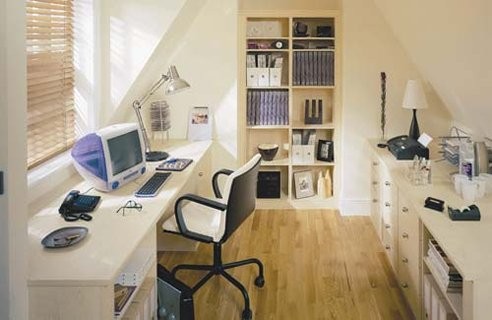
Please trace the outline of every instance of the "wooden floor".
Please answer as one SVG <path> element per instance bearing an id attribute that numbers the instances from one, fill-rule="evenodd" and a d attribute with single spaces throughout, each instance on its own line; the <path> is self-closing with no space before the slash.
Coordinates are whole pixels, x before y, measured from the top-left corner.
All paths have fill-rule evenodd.
<path id="1" fill-rule="evenodd" d="M 281 211 L 259 210 L 242 225 L 223 247 L 223 261 L 228 262 L 253 257 L 261 259 L 265 266 L 265 287 L 256 288 L 253 283 L 257 273 L 256 265 L 232 269 L 231 274 L 244 284 L 250 295 L 253 319 L 383 319 L 394 320 L 411 318 L 388 261 L 378 240 L 369 217 L 341 217 L 337 212 L 328 210 L 285 210 Z M 239 319 L 243 308 L 243 298 L 239 291 L 223 278 L 214 277 L 194 295 L 196 319 Z M 164 253 L 159 257 L 162 264 L 169 268 L 179 263 L 210 263 L 212 259 L 212 245 L 200 244 L 198 252 L 182 253 Z M 204 274 L 199 271 L 180 271 L 178 277 L 191 286 Z"/>

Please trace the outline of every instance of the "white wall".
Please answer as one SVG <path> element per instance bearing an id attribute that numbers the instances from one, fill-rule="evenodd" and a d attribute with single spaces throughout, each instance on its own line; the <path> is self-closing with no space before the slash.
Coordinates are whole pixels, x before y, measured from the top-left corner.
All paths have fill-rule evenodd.
<path id="1" fill-rule="evenodd" d="M 492 31 L 492 3 L 488 0 L 471 0 L 467 1 L 451 0 L 443 0 L 427 1 L 423 0 L 405 1 L 375 0 L 388 24 L 424 77 L 430 82 L 451 112 L 455 120 L 472 129 L 479 136 L 484 134 L 492 138 L 492 128 L 489 123 L 492 116 L 491 102 L 492 98 L 492 42 L 490 38 Z"/>
<path id="2" fill-rule="evenodd" d="M 369 213 L 370 183 L 368 153 L 366 138 L 380 138 L 380 71 L 387 73 L 387 102 L 386 106 L 387 124 L 387 138 L 408 133 L 411 119 L 411 111 L 400 108 L 407 79 L 423 78 L 393 34 L 379 11 L 372 1 L 362 0 L 344 0 L 342 9 L 343 27 L 343 95 L 342 178 L 342 208 L 345 213 Z M 434 136 L 445 134 L 450 122 L 450 116 L 430 86 L 426 85 L 426 91 L 429 105 L 429 109 L 417 111 L 421 131 L 427 132 Z"/>
<path id="3" fill-rule="evenodd" d="M 0 0 L 0 147 L 0 170 L 5 172 L 5 194 L 0 196 L 0 319 L 11 319 L 20 320 L 27 319 L 27 217 L 27 206 L 25 201 L 26 189 L 26 158 L 27 154 L 26 143 L 26 73 L 25 50 L 25 2 L 14 0 Z"/>

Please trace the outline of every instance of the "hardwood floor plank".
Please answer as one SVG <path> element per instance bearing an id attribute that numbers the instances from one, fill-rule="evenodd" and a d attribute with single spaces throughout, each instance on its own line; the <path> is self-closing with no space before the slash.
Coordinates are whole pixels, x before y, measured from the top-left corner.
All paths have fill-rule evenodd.
<path id="1" fill-rule="evenodd" d="M 361 319 L 406 320 L 413 318 L 403 297 L 382 247 L 377 238 L 369 217 L 342 217 L 336 210 L 258 210 L 239 228 L 223 247 L 223 262 L 229 262 L 254 257 L 260 258 L 265 266 L 265 286 L 259 289 L 253 284 L 258 272 L 256 265 L 230 269 L 230 274 L 240 281 L 248 291 L 255 319 L 324 319 L 357 320 Z M 239 319 L 245 303 L 240 291 L 223 278 L 214 277 L 194 295 L 196 319 Z M 212 245 L 200 244 L 197 252 L 166 252 L 159 255 L 160 262 L 169 269 L 178 264 L 203 264 L 212 262 Z M 179 271 L 178 278 L 192 286 L 206 273 L 195 271 Z"/>

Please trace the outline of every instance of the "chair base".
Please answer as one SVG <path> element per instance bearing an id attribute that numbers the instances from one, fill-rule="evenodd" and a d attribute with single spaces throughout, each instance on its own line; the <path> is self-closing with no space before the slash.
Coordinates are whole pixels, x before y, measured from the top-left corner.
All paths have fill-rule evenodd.
<path id="1" fill-rule="evenodd" d="M 260 288 L 264 286 L 265 280 L 264 281 L 263 264 L 259 259 L 253 258 L 224 264 L 222 263 L 221 244 L 219 243 L 214 243 L 214 254 L 213 265 L 195 265 L 183 264 L 174 267 L 171 272 L 174 278 L 176 274 L 179 270 L 189 270 L 210 271 L 191 288 L 193 294 L 205 284 L 212 276 L 221 275 L 241 291 L 245 302 L 245 306 L 242 315 L 242 320 L 248 320 L 252 319 L 252 312 L 250 308 L 250 304 L 248 292 L 243 285 L 226 271 L 228 269 L 234 268 L 250 264 L 256 264 L 259 268 L 259 274 L 255 281 L 255 285 Z"/>

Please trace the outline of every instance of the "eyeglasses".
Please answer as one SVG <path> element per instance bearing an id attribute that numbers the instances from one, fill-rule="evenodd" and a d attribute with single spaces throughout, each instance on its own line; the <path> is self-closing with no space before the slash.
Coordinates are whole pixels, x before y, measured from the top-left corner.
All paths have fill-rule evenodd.
<path id="1" fill-rule="evenodd" d="M 119 213 L 121 210 L 123 217 L 125 214 L 125 209 L 136 209 L 139 213 L 142 209 L 142 205 L 133 200 L 128 200 L 125 204 L 125 205 L 119 208 L 116 212 L 117 213 Z"/>

